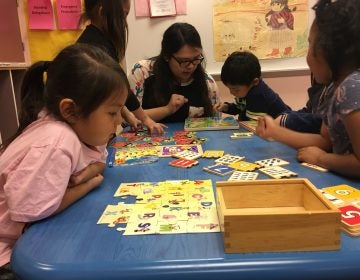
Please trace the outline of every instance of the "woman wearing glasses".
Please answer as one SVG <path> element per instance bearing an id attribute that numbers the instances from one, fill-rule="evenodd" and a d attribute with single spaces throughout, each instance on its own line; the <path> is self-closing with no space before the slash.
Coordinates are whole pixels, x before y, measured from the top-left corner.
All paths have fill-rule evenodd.
<path id="1" fill-rule="evenodd" d="M 202 52 L 202 46 L 200 36 L 196 29 L 191 25 L 187 23 L 173 23 L 165 32 L 162 40 L 161 51 L 159 55 L 148 60 L 142 60 L 135 64 L 128 77 L 131 89 L 137 97 L 148 115 L 155 121 L 168 122 L 182 122 L 188 117 L 208 117 L 215 116 L 216 112 L 213 109 L 213 105 L 219 102 L 219 94 L 217 86 L 213 78 L 204 70 L 203 63 L 204 58 Z"/>

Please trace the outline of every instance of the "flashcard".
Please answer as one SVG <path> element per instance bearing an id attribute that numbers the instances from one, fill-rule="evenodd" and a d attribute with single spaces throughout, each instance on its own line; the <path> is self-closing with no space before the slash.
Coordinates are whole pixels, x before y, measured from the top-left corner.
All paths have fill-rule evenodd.
<path id="1" fill-rule="evenodd" d="M 216 150 L 207 150 L 203 153 L 203 157 L 206 158 L 218 158 L 223 156 L 224 155 L 224 151 Z"/>
<path id="2" fill-rule="evenodd" d="M 263 167 L 281 166 L 289 164 L 290 163 L 279 158 L 268 158 L 270 159 L 266 159 L 255 161 L 256 164 L 258 164 Z"/>
<path id="3" fill-rule="evenodd" d="M 341 211 L 342 215 L 341 216 L 342 218 L 342 222 L 352 227 L 360 225 L 360 208 L 358 208 L 352 205 L 348 205 L 346 206 L 337 208 Z"/>
<path id="4" fill-rule="evenodd" d="M 257 176 L 258 178 L 258 173 L 256 172 L 248 172 L 234 171 L 233 173 L 228 180 L 229 181 L 234 181 L 251 180 L 256 180 Z"/>
<path id="5" fill-rule="evenodd" d="M 323 172 L 327 172 L 329 170 L 324 168 L 323 168 L 319 166 L 305 162 L 302 162 L 301 165 L 302 165 L 309 168 L 319 171 Z"/>
<path id="6" fill-rule="evenodd" d="M 138 210 L 133 212 L 129 220 L 127 221 L 130 223 L 138 223 L 149 222 L 153 223 L 157 221 L 159 218 L 159 210 L 155 210 L 151 211 L 151 210 L 146 211 L 138 208 Z"/>
<path id="7" fill-rule="evenodd" d="M 108 224 L 108 227 L 115 227 L 117 224 L 122 223 L 127 223 L 133 211 L 133 205 L 129 204 L 126 204 L 120 203 L 117 205 L 107 205 L 102 215 L 99 219 L 97 223 L 98 224 Z"/>
<path id="8" fill-rule="evenodd" d="M 360 198 L 360 191 L 357 189 L 347 185 L 343 184 L 344 185 L 340 185 L 324 188 L 323 189 L 324 191 L 340 199 L 345 200 L 350 200 Z"/>
<path id="9" fill-rule="evenodd" d="M 235 170 L 234 168 L 230 167 L 227 165 L 218 164 L 216 165 L 205 167 L 202 169 L 205 171 L 215 174 L 215 175 L 224 176 L 231 173 Z"/>
<path id="10" fill-rule="evenodd" d="M 252 137 L 254 133 L 252 132 L 234 132 L 233 135 L 230 136 L 231 139 L 248 138 Z"/>
<path id="11" fill-rule="evenodd" d="M 272 167 L 268 167 L 259 169 L 261 172 L 273 178 L 278 179 L 290 177 L 296 177 L 297 175 L 298 174 L 286 169 L 279 166 L 274 166 Z"/>
<path id="12" fill-rule="evenodd" d="M 173 222 L 159 221 L 157 225 L 156 233 L 163 234 L 172 234 L 183 233 L 187 233 L 187 221 L 179 221 Z"/>
<path id="13" fill-rule="evenodd" d="M 243 156 L 239 156 L 227 154 L 226 154 L 220 158 L 216 159 L 215 162 L 221 164 L 228 164 L 226 165 L 243 160 L 244 158 Z"/>
<path id="14" fill-rule="evenodd" d="M 187 225 L 187 231 L 188 233 L 207 232 L 220 232 L 220 227 L 218 222 L 217 221 L 217 220 L 213 222 L 210 221 L 204 222 L 196 220 L 188 220 Z"/>
<path id="15" fill-rule="evenodd" d="M 177 158 L 191 160 L 195 160 L 201 157 L 201 154 L 200 154 L 192 151 L 186 150 L 179 152 L 172 155 L 172 156 Z"/>
<path id="16" fill-rule="evenodd" d="M 181 159 L 177 159 L 170 162 L 169 161 L 169 165 L 176 167 L 183 168 L 189 168 L 193 166 L 198 164 L 198 161 L 194 160 Z"/>
<path id="17" fill-rule="evenodd" d="M 229 164 L 229 166 L 237 170 L 244 171 L 252 171 L 261 167 L 257 164 L 243 161 L 240 161 L 236 162 Z"/>

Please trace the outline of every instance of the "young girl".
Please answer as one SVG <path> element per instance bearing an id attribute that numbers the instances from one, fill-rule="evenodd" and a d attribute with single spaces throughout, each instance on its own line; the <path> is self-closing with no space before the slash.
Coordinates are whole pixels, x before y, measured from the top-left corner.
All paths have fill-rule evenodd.
<path id="1" fill-rule="evenodd" d="M 85 12 L 82 18 L 83 23 L 89 19 L 90 23 L 83 32 L 78 39 L 78 42 L 92 45 L 100 47 L 110 55 L 116 62 L 120 63 L 124 59 L 128 35 L 128 28 L 126 18 L 130 9 L 130 0 L 84 0 Z M 156 132 L 161 134 L 163 131 L 164 125 L 154 122 L 145 112 L 140 105 L 136 97 L 130 92 L 124 108 L 123 109 L 122 114 L 126 121 L 132 126 L 136 128 L 141 123 L 148 127 L 151 133 Z"/>
<path id="2" fill-rule="evenodd" d="M 182 122 L 188 117 L 210 117 L 216 114 L 212 107 L 219 101 L 219 94 L 218 89 L 214 80 L 205 70 L 202 63 L 204 59 L 202 50 L 202 46 L 200 36 L 195 27 L 187 23 L 173 23 L 164 33 L 161 46 L 161 51 L 159 55 L 149 60 L 143 60 L 136 63 L 128 76 L 131 89 L 138 98 L 144 108 L 151 118 L 157 121 L 168 122 Z"/>
<path id="3" fill-rule="evenodd" d="M 327 86 L 323 104 L 323 121 L 320 134 L 314 134 L 298 133 L 276 125 L 273 120 L 268 116 L 260 120 L 256 132 L 263 137 L 270 137 L 299 149 L 297 157 L 299 161 L 303 161 L 323 167 L 343 175 L 360 178 L 360 81 L 360 6 L 358 0 L 319 0 L 313 8 L 316 16 L 311 28 L 309 36 L 309 48 L 307 60 L 310 69 L 316 81 Z"/>
<path id="4" fill-rule="evenodd" d="M 38 62 L 31 66 L 25 75 L 21 90 L 21 103 L 20 126 L 12 141 L 6 144 L 0 157 L 0 265 L 2 274 L 8 273 L 10 257 L 14 244 L 21 234 L 25 225 L 58 213 L 99 185 L 103 179 L 101 173 L 105 166 L 107 142 L 121 122 L 121 112 L 129 90 L 126 74 L 109 56 L 100 49 L 79 44 L 66 47 L 52 62 Z"/>

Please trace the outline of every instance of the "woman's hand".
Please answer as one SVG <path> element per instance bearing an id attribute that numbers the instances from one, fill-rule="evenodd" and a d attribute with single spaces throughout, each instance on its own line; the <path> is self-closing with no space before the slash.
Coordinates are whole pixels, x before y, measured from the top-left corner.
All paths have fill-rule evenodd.
<path id="1" fill-rule="evenodd" d="M 214 106 L 214 110 L 219 112 L 223 112 L 225 113 L 227 112 L 229 107 L 228 104 L 221 102 L 220 103 L 216 103 Z"/>
<path id="2" fill-rule="evenodd" d="M 305 162 L 323 167 L 324 167 L 322 163 L 321 162 L 321 157 L 326 154 L 327 154 L 325 151 L 315 146 L 308 146 L 310 147 L 306 147 L 298 149 L 297 158 L 300 162 Z"/>
<path id="3" fill-rule="evenodd" d="M 184 104 L 188 102 L 188 99 L 186 98 L 182 95 L 176 94 L 172 94 L 169 102 L 167 105 L 168 111 L 169 109 L 170 114 L 172 114 L 178 111 Z"/>
<path id="4" fill-rule="evenodd" d="M 160 135 L 164 134 L 164 128 L 167 128 L 167 126 L 161 123 L 157 123 L 154 121 L 149 117 L 147 117 L 143 122 L 143 123 L 148 129 L 151 135 Z"/>

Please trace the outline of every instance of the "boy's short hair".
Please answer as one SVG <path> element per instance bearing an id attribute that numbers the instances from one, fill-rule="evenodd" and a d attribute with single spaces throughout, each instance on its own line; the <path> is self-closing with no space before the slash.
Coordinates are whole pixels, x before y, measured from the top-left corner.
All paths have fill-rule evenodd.
<path id="1" fill-rule="evenodd" d="M 255 78 L 261 78 L 261 67 L 258 59 L 255 55 L 250 52 L 246 51 L 237 51 L 228 56 L 223 65 L 221 71 L 221 78 L 222 82 L 226 85 L 250 85 Z"/>

